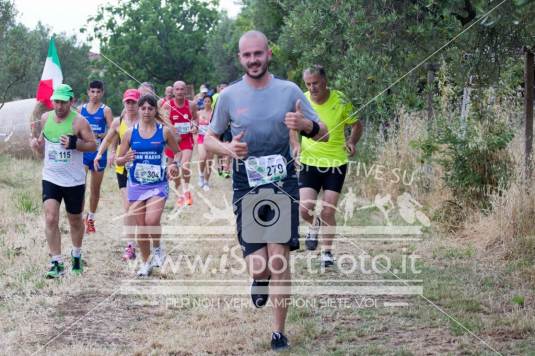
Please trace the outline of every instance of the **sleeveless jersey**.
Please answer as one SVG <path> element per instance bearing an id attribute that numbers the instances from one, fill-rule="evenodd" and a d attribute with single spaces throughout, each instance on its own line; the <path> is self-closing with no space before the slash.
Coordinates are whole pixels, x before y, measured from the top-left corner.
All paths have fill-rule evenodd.
<path id="1" fill-rule="evenodd" d="M 182 107 L 178 107 L 174 99 L 164 102 L 163 105 L 170 105 L 170 110 L 169 119 L 171 123 L 180 134 L 183 135 L 192 134 L 188 132 L 191 128 L 192 115 L 190 108 L 190 102 L 186 99 L 184 104 Z M 188 127 L 189 126 L 189 130 L 186 130 Z"/>
<path id="2" fill-rule="evenodd" d="M 124 135 L 128 129 L 125 119 L 121 119 L 120 122 L 119 129 L 118 127 L 119 142 L 123 139 Z M 115 173 L 123 174 L 124 172 L 124 166 L 122 166 L 116 165 L 115 171 L 117 172 Z M 120 146 L 120 144 L 118 144 L 117 147 L 116 154 L 118 154 Z"/>
<path id="3" fill-rule="evenodd" d="M 59 123 L 55 121 L 56 117 L 55 112 L 48 112 L 48 116 L 43 129 L 43 134 L 45 142 L 44 163 L 42 174 L 42 179 L 62 187 L 71 187 L 85 184 L 86 173 L 83 164 L 83 153 L 75 149 L 66 149 L 59 141 L 60 137 L 64 135 L 74 135 L 73 123 L 77 113 L 71 112 L 66 119 Z"/>
<path id="4" fill-rule="evenodd" d="M 155 184 L 166 181 L 166 162 L 164 154 L 164 148 L 166 144 L 164 136 L 163 124 L 157 124 L 157 130 L 151 138 L 142 138 L 139 132 L 139 124 L 136 124 L 133 129 L 130 144 L 131 149 L 135 152 L 135 158 L 128 169 L 128 178 L 131 183 L 147 185 L 148 184 Z"/>

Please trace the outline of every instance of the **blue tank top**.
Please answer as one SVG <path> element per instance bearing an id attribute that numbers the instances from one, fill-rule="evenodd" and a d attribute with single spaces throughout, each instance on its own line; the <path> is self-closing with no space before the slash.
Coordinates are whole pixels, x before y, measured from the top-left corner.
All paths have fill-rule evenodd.
<path id="1" fill-rule="evenodd" d="M 163 126 L 157 123 L 157 128 L 155 134 L 150 138 L 144 140 L 139 133 L 139 124 L 136 124 L 133 129 L 130 142 L 131 149 L 136 152 L 135 158 L 128 168 L 128 177 L 131 182 L 137 184 L 155 184 L 166 181 L 166 162 L 164 152 L 164 148 L 166 144 L 163 131 Z"/>
<path id="2" fill-rule="evenodd" d="M 85 117 L 90 124 L 91 128 L 95 135 L 101 135 L 106 132 L 107 124 L 104 112 L 105 106 L 103 103 L 94 114 L 90 114 L 87 109 L 87 104 L 83 104 L 80 114 Z"/>

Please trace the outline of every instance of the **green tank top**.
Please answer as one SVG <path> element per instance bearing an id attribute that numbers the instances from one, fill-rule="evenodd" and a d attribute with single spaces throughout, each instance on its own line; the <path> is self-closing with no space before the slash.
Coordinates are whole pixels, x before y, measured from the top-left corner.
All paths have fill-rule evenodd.
<path id="1" fill-rule="evenodd" d="M 56 143 L 59 142 L 60 137 L 64 135 L 73 135 L 73 121 L 77 114 L 72 110 L 66 119 L 59 123 L 54 120 L 56 116 L 54 111 L 50 111 L 48 115 L 45 125 L 43 129 L 43 135 L 48 141 Z"/>

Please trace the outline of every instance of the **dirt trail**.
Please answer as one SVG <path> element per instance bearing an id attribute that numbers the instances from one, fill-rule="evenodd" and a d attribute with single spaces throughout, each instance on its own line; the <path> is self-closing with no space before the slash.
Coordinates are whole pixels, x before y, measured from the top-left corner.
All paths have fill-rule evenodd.
<path id="1" fill-rule="evenodd" d="M 86 237 L 83 250 L 86 269 L 81 279 L 68 275 L 61 281 L 43 281 L 42 276 L 47 259 L 40 211 L 24 215 L 28 219 L 22 229 L 25 241 L 17 244 L 22 238 L 9 240 L 10 228 L 5 231 L 4 248 L 14 255 L 0 262 L 19 263 L 17 268 L 7 269 L 0 306 L 0 315 L 5 322 L 0 346 L 9 354 L 139 354 L 178 355 L 201 354 L 254 354 L 269 352 L 271 308 L 253 309 L 247 295 L 238 296 L 161 294 L 162 290 L 176 292 L 180 286 L 224 285 L 230 279 L 247 291 L 249 280 L 245 273 L 233 273 L 233 268 L 240 268 L 239 259 L 233 259 L 231 253 L 242 254 L 232 249 L 237 245 L 234 235 L 203 235 L 166 234 L 164 245 L 169 257 L 177 266 L 156 273 L 146 283 L 133 282 L 135 267 L 120 261 L 124 242 L 121 238 L 121 205 L 113 174 L 107 174 L 97 217 L 97 233 Z M 289 311 L 287 330 L 294 352 L 318 354 L 393 354 L 492 353 L 491 349 L 450 320 L 427 301 L 417 296 L 402 297 L 393 295 L 361 296 L 336 292 L 329 297 L 308 298 L 309 304 L 295 305 Z M 397 273 L 404 279 L 424 279 L 424 296 L 452 315 L 492 346 L 502 351 L 513 348 L 518 355 L 533 348 L 532 321 L 525 311 L 509 308 L 509 315 L 500 327 L 494 326 L 504 313 L 503 302 L 485 302 L 505 288 L 497 281 L 484 291 L 479 284 L 483 278 L 471 258 L 465 259 L 464 250 L 454 243 L 444 243 L 429 235 L 419 242 L 391 242 L 366 240 L 374 235 L 336 241 L 334 249 L 339 260 L 342 256 L 384 255 L 392 256 L 392 270 L 400 266 L 399 251 L 417 252 L 424 257 L 420 276 Z M 214 176 L 212 190 L 207 193 L 200 191 L 193 177 L 194 205 L 177 213 L 173 208 L 174 196 L 168 201 L 162 222 L 164 227 L 208 226 L 210 209 L 207 201 L 228 214 L 225 202 L 231 203 L 231 181 Z M 356 272 L 345 274 L 335 270 L 312 276 L 306 267 L 306 257 L 310 256 L 313 266 L 319 266 L 316 254 L 300 251 L 293 275 L 296 287 L 302 281 L 312 280 L 333 289 L 349 280 L 365 285 L 371 281 L 383 280 L 383 286 L 396 281 L 392 275 Z M 178 258 L 213 257 L 213 264 L 203 272 L 190 270 L 186 260 L 177 263 Z M 122 287 L 134 284 L 145 292 L 156 286 L 160 288 L 155 295 L 129 294 Z M 34 194 L 38 193 L 38 177 L 28 172 L 23 174 L 26 184 L 36 185 Z M 8 175 L 1 184 L 3 192 L 18 186 Z M 222 219 L 211 224 L 232 228 L 229 220 Z M 63 234 L 63 251 L 66 255 L 70 247 L 69 239 Z M 231 260 L 223 269 L 219 268 L 223 255 Z M 365 219 L 376 220 L 381 217 L 375 213 Z M 30 163 L 24 163 L 21 168 L 29 171 Z M 8 220 L 5 226 L 15 226 L 14 220 Z M 66 231 L 66 222 L 62 219 L 62 231 Z M 38 254 L 31 254 L 32 249 L 38 249 Z"/>

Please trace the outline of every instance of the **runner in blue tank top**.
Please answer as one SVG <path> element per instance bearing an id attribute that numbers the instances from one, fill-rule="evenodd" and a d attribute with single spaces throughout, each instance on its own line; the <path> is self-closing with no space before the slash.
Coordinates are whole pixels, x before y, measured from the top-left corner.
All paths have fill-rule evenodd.
<path id="1" fill-rule="evenodd" d="M 102 103 L 102 98 L 104 94 L 104 86 L 102 81 L 96 80 L 89 83 L 87 94 L 89 98 L 89 102 L 83 105 L 79 111 L 82 116 L 85 117 L 92 129 L 97 141 L 98 146 L 106 135 L 107 129 L 112 126 L 113 116 L 111 109 Z M 85 224 L 85 231 L 87 234 L 96 232 L 95 225 L 95 215 L 100 197 L 100 191 L 105 167 L 113 162 L 114 151 L 110 152 L 109 161 L 105 151 L 97 169 L 94 165 L 94 161 L 97 151 L 93 152 L 85 152 L 83 156 L 83 162 L 87 170 L 91 172 L 90 188 L 89 211 L 84 220 Z"/>
<path id="2" fill-rule="evenodd" d="M 177 154 L 178 150 L 178 144 L 174 135 L 170 128 L 164 126 L 156 121 L 159 116 L 157 108 L 157 99 L 154 95 L 146 94 L 138 101 L 140 121 L 134 127 L 127 130 L 121 142 L 116 160 L 116 164 L 125 166 L 128 170 L 128 179 L 127 190 L 130 203 L 129 213 L 135 217 L 136 223 L 136 236 L 143 260 L 143 264 L 137 274 L 144 277 L 150 275 L 152 267 L 162 267 L 165 257 L 159 243 L 161 232 L 160 220 L 169 191 L 168 182 L 168 175 L 174 179 L 178 174 Z M 165 146 L 173 151 L 175 159 L 168 159 L 164 153 Z M 151 260 L 151 240 L 154 248 Z"/>

